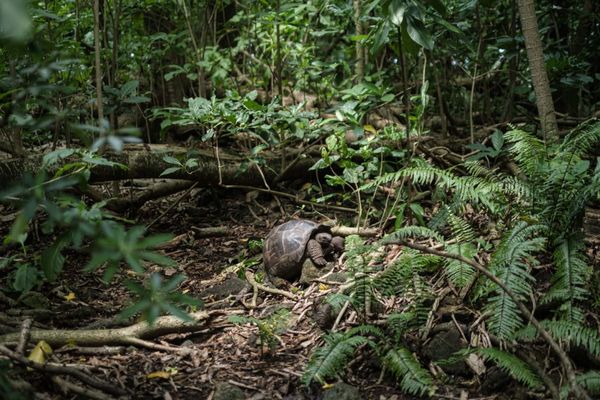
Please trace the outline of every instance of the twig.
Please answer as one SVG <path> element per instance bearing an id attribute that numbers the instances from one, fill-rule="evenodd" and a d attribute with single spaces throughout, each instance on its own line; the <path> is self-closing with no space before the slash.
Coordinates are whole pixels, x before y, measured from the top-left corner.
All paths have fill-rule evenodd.
<path id="1" fill-rule="evenodd" d="M 0 345 L 0 353 L 13 360 L 21 364 L 34 369 L 54 374 L 64 374 L 72 376 L 92 387 L 96 388 L 108 393 L 118 396 L 125 395 L 126 391 L 118 387 L 116 387 L 114 383 L 105 382 L 86 374 L 80 370 L 63 366 L 63 365 L 52 363 L 40 364 L 26 358 L 12 351 L 3 345 Z"/>
<path id="2" fill-rule="evenodd" d="M 64 393 L 71 392 L 84 397 L 97 400 L 110 400 L 115 398 L 102 392 L 93 389 L 87 388 L 77 385 L 62 378 L 55 375 L 52 379 L 60 388 Z"/>
<path id="3" fill-rule="evenodd" d="M 298 300 L 298 297 L 290 292 L 274 288 L 271 288 L 257 282 L 256 281 L 252 272 L 247 270 L 245 274 L 246 278 L 251 285 L 256 287 L 261 290 L 272 294 L 281 295 L 294 301 Z"/>
<path id="4" fill-rule="evenodd" d="M 494 275 L 486 268 L 478 263 L 463 256 L 429 248 L 425 246 L 415 244 L 402 240 L 395 240 L 385 242 L 391 244 L 398 244 L 421 251 L 422 252 L 446 258 L 458 260 L 473 267 L 501 288 L 515 303 L 523 315 L 527 318 L 558 357 L 564 369 L 571 388 L 579 399 L 591 399 L 582 387 L 577 382 L 575 372 L 571 360 L 561 347 L 552 337 L 549 333 L 534 316 L 530 310 L 525 306 L 508 286 Z"/>
<path id="5" fill-rule="evenodd" d="M 188 348 L 182 347 L 173 347 L 159 344 L 137 338 L 133 337 L 130 337 L 126 339 L 130 344 L 135 345 L 139 347 L 144 347 L 149 349 L 154 350 L 169 352 L 175 352 L 182 353 L 186 354 L 191 352 L 192 350 Z"/>
<path id="6" fill-rule="evenodd" d="M 319 208 L 323 208 L 352 213 L 358 213 L 355 209 L 344 207 L 325 204 L 316 203 L 304 200 L 299 199 L 295 196 L 291 194 L 274 190 L 255 187 L 243 185 L 220 185 L 221 187 L 231 189 L 237 189 L 252 190 L 270 194 L 283 197 L 289 198 L 296 202 L 300 204 L 304 204 Z"/>
<path id="7" fill-rule="evenodd" d="M 190 193 L 192 189 L 193 189 L 200 184 L 199 180 L 191 186 L 174 202 L 164 211 L 157 217 L 148 225 L 147 225 L 146 229 L 148 229 L 152 226 L 171 210 L 178 204 Z"/>
<path id="8" fill-rule="evenodd" d="M 343 316 L 350 304 L 350 302 L 348 299 L 344 304 L 337 317 L 331 329 L 331 332 L 335 332 Z"/>
<path id="9" fill-rule="evenodd" d="M 30 338 L 31 328 L 33 320 L 30 318 L 26 318 L 22 323 L 20 335 L 19 342 L 15 350 L 16 353 L 22 356 L 24 355 L 24 352 Z"/>

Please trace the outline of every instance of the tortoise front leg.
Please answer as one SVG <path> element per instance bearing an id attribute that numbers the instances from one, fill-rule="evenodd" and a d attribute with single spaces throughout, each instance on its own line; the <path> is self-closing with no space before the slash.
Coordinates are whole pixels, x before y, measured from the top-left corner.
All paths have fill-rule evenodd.
<path id="1" fill-rule="evenodd" d="M 307 253 L 310 258 L 317 267 L 324 267 L 327 263 L 324 257 L 323 250 L 321 244 L 314 239 L 308 241 L 306 248 Z"/>

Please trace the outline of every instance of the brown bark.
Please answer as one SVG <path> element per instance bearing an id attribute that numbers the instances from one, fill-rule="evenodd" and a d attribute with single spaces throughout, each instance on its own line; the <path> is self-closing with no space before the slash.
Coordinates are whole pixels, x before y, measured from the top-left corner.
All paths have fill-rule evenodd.
<path id="1" fill-rule="evenodd" d="M 545 139 L 552 140 L 558 137 L 558 129 L 552 96 L 547 73 L 544 62 L 543 47 L 540 36 L 535 10 L 534 0 L 517 0 L 520 17 L 532 78 L 536 99 L 537 107 L 542 129 Z"/>
<path id="2" fill-rule="evenodd" d="M 102 71 L 101 67 L 100 30 L 100 4 L 99 0 L 94 0 L 94 30 L 95 62 L 95 69 L 97 106 L 99 125 L 102 129 L 104 121 L 102 91 Z"/>
<path id="3" fill-rule="evenodd" d="M 206 321 L 209 317 L 209 313 L 203 311 L 199 311 L 191 314 L 192 322 L 186 322 L 172 316 L 165 316 L 158 318 L 152 326 L 145 322 L 141 322 L 124 328 L 108 329 L 76 330 L 60 330 L 54 329 L 50 330 L 34 329 L 31 332 L 31 341 L 36 343 L 43 340 L 52 346 L 59 346 L 71 343 L 75 343 L 80 346 L 97 346 L 110 344 L 121 345 L 135 345 L 135 339 L 150 339 L 168 334 L 177 333 L 192 332 L 206 328 Z M 4 345 L 18 343 L 20 333 L 11 333 L 0 336 L 0 343 Z"/>
<path id="4" fill-rule="evenodd" d="M 364 48 L 362 42 L 359 38 L 355 43 L 356 61 L 356 83 L 362 83 L 364 76 L 365 60 Z M 355 34 L 358 38 L 363 35 L 363 28 L 361 20 L 361 0 L 353 0 L 354 16 L 355 30 Z"/>

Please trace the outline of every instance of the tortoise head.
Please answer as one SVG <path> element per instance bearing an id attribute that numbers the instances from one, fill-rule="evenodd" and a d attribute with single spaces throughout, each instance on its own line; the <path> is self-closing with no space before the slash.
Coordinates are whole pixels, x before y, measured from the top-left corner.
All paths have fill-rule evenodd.
<path id="1" fill-rule="evenodd" d="M 324 245 L 328 245 L 330 244 L 332 239 L 332 235 L 330 233 L 326 232 L 320 232 L 316 233 L 314 238 L 317 242 L 323 246 Z"/>

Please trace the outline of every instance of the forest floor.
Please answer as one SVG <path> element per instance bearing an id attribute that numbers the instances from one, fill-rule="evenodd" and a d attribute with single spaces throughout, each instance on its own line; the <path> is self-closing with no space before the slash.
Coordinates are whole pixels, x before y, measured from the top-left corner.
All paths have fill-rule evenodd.
<path id="1" fill-rule="evenodd" d="M 255 308 L 249 306 L 254 292 L 245 279 L 222 271 L 250 258 L 248 240 L 263 238 L 275 224 L 294 217 L 320 219 L 318 214 L 301 212 L 294 204 L 282 202 L 287 214 L 281 217 L 282 208 L 265 195 L 250 201 L 243 192 L 203 189 L 194 192 L 153 226 L 152 232 L 170 232 L 177 236 L 176 246 L 162 251 L 177 262 L 177 268 L 161 268 L 166 277 L 183 272 L 187 277 L 180 288 L 183 292 L 204 302 L 204 308 L 214 313 L 203 331 L 192 334 L 173 334 L 161 337 L 159 343 L 173 347 L 173 352 L 131 347 L 121 349 L 115 354 L 108 350 L 85 354 L 74 348 L 54 349 L 53 361 L 76 366 L 105 381 L 114 382 L 132 393 L 133 398 L 187 399 L 192 398 L 205 399 L 306 399 L 322 398 L 328 393 L 318 386 L 307 388 L 301 385 L 300 378 L 312 350 L 322 343 L 322 330 L 310 319 L 314 300 L 331 291 L 316 283 L 310 286 L 295 284 L 293 289 L 300 297 L 299 302 L 261 291 Z M 46 310 L 35 318 L 35 326 L 47 329 L 81 329 L 125 326 L 115 321 L 115 316 L 131 302 L 130 294 L 118 281 L 127 277 L 119 274 L 109 285 L 102 281 L 102 272 L 82 273 L 88 257 L 80 253 L 67 254 L 65 269 L 53 291 L 48 293 L 42 288 L 29 301 L 30 307 Z M 360 391 L 360 398 L 379 399 L 408 399 L 390 378 L 381 374 L 380 366 L 360 358 L 351 363 L 345 381 Z M 257 326 L 250 324 L 232 324 L 228 315 L 243 315 L 261 318 L 282 307 L 292 310 L 288 329 L 278 336 L 279 342 L 273 352 L 259 344 Z M 145 204 L 134 217 L 140 223 L 150 222 L 176 200 L 180 194 Z M 58 388 L 41 375 L 33 374 L 31 381 L 40 393 L 46 393 L 49 399 L 63 398 Z M 226 237 L 194 238 L 194 228 L 224 226 L 230 235 Z M 27 314 L 27 310 L 14 309 L 2 311 L 15 316 Z M 10 224 L 0 226 L 2 235 L 7 234 Z M 340 396 L 338 392 L 329 390 L 331 398 Z M 183 353 L 176 350 L 183 347 L 192 351 Z M 44 240 L 42 236 L 36 245 L 43 246 Z"/>

